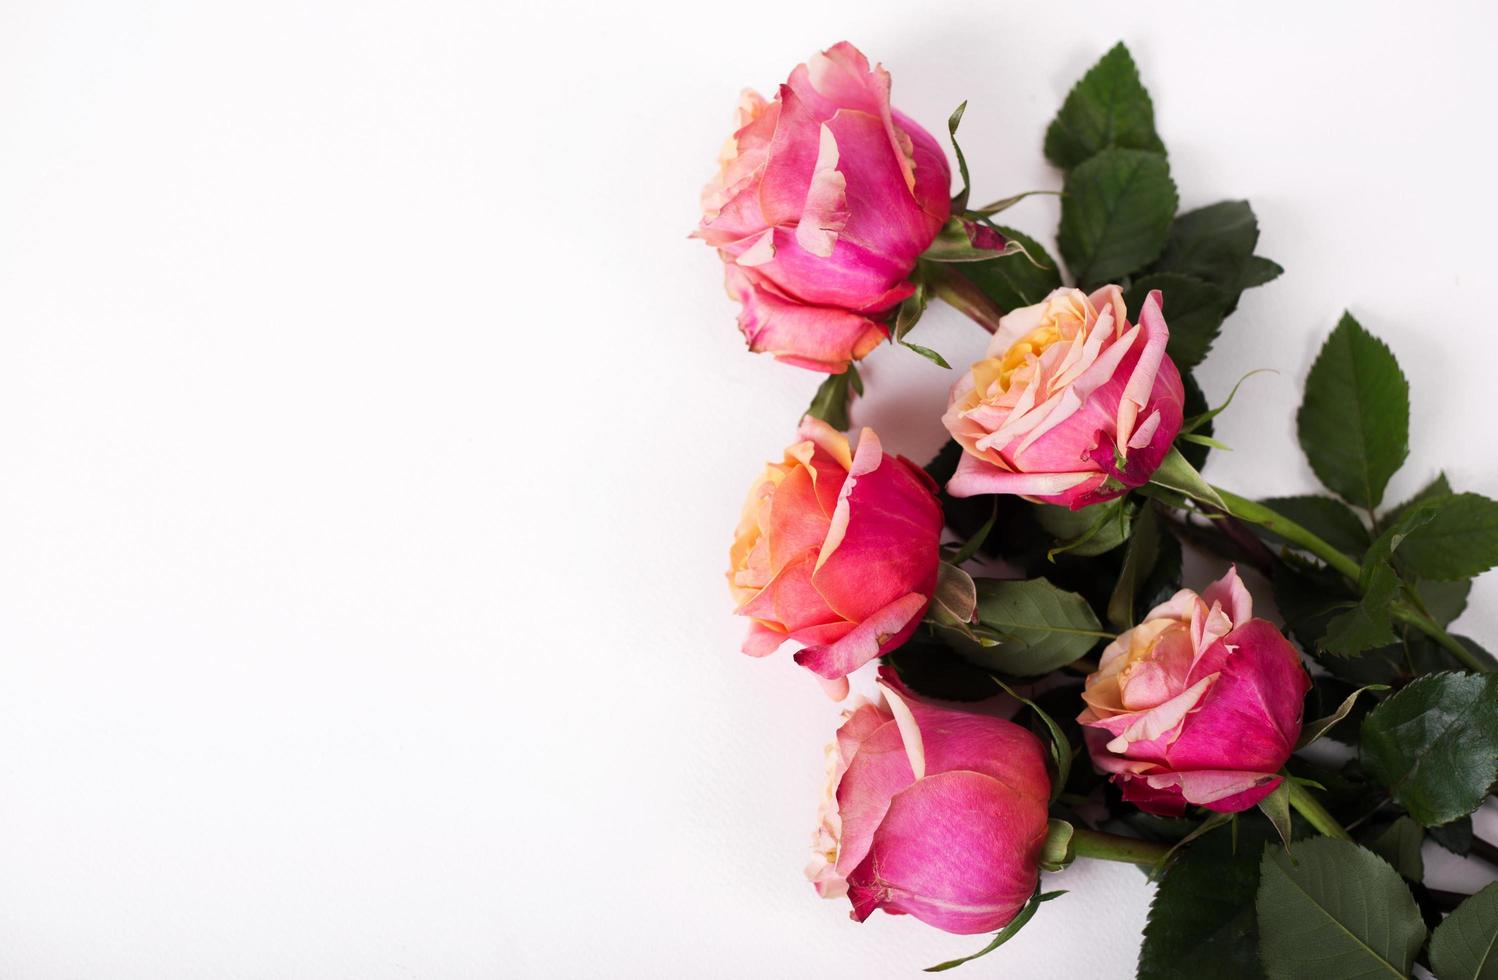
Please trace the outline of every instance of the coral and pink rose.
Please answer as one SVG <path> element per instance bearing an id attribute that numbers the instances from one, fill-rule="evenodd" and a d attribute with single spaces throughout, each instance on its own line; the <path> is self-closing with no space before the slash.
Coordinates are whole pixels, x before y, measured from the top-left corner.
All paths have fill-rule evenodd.
<path id="1" fill-rule="evenodd" d="M 1007 493 L 1075 509 L 1114 498 L 1146 482 L 1168 453 L 1183 421 L 1184 390 L 1179 372 L 1166 353 L 1168 329 L 1161 311 L 1161 292 L 1151 292 L 1139 312 L 1139 323 L 1131 326 L 1120 289 L 1108 285 L 1089 295 L 1072 288 L 1058 288 L 1040 303 L 1004 315 L 983 359 L 953 386 L 943 422 L 965 452 L 946 490 L 954 496 Z"/>
<path id="2" fill-rule="evenodd" d="M 1143 623 L 1117 637 L 1105 650 L 1098 670 L 1087 678 L 1083 697 L 1088 706 L 1079 716 L 1094 764 L 1120 786 L 1124 799 L 1151 813 L 1179 816 L 1188 803 L 1224 813 L 1249 809 L 1273 791 L 1301 732 L 1303 699 L 1311 684 L 1295 650 L 1278 629 L 1265 620 L 1252 618 L 1252 599 L 1232 568 L 1200 595 L 1184 589 L 1149 613 Z"/>
<path id="3" fill-rule="evenodd" d="M 950 214 L 950 170 L 940 146 L 928 133 L 890 105 L 890 74 L 881 67 L 870 68 L 866 57 L 845 41 L 795 68 L 772 102 L 749 90 L 741 97 L 737 130 L 721 150 L 719 171 L 702 192 L 703 217 L 695 235 L 717 249 L 725 264 L 727 292 L 743 306 L 738 323 L 752 351 L 770 353 L 788 363 L 830 373 L 839 373 L 886 338 L 885 314 L 914 291 L 907 278 Z"/>
<path id="4" fill-rule="evenodd" d="M 748 496 L 730 553 L 729 585 L 739 613 L 753 619 L 743 650 L 753 656 L 766 656 L 790 638 L 806 645 L 794 658 L 822 678 L 835 698 L 847 694 L 846 674 L 904 642 L 920 622 L 936 587 L 943 518 L 934 483 L 923 470 L 901 457 L 885 454 L 873 430 L 864 428 L 854 453 L 847 438 L 822 421 L 807 416 L 781 462 L 768 465 Z"/>
<path id="5" fill-rule="evenodd" d="M 823 898 L 849 897 L 854 920 L 863 921 L 879 907 L 892 914 L 908 914 L 947 932 L 966 934 L 996 931 L 1014 918 L 1036 889 L 1039 857 L 1047 834 L 1050 784 L 1042 745 L 1034 735 L 1012 722 L 989 715 L 953 710 L 919 701 L 882 670 L 886 707 L 865 703 L 848 712 L 827 757 L 829 783 L 813 839 L 814 856 L 806 872 Z"/>

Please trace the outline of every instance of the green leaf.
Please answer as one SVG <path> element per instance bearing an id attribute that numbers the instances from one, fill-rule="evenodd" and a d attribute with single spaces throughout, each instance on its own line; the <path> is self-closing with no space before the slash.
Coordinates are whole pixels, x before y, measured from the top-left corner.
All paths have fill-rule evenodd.
<path id="1" fill-rule="evenodd" d="M 961 272 L 1003 310 L 1013 310 L 1038 303 L 1062 284 L 1057 264 L 1038 242 L 1015 229 L 1003 226 L 993 226 L 1011 243 L 1018 242 L 1024 252 L 964 265 Z"/>
<path id="2" fill-rule="evenodd" d="M 905 341 L 900 341 L 901 345 L 913 351 L 934 363 L 940 367 L 950 370 L 951 366 L 939 353 L 931 349 Z"/>
<path id="3" fill-rule="evenodd" d="M 1104 55 L 1073 87 L 1046 133 L 1044 147 L 1045 157 L 1058 168 L 1069 169 L 1083 163 L 1107 148 L 1120 147 L 1164 153 L 1165 148 L 1155 130 L 1153 106 L 1128 49 L 1120 42 Z"/>
<path id="4" fill-rule="evenodd" d="M 929 290 L 925 278 L 918 274 L 915 278 L 915 291 L 897 307 L 893 325 L 893 339 L 897 342 L 902 342 L 919 321 L 926 309 L 929 301 Z"/>
<path id="5" fill-rule="evenodd" d="M 1062 544 L 1050 552 L 1050 556 L 1063 552 L 1082 557 L 1090 557 L 1106 553 L 1121 545 L 1128 538 L 1131 516 L 1125 497 L 1113 501 L 1087 506 L 1075 511 L 1063 506 L 1043 504 L 1032 505 L 1038 523 Z"/>
<path id="6" fill-rule="evenodd" d="M 849 410 L 856 392 L 861 394 L 862 384 L 854 364 L 849 364 L 845 372 L 831 375 L 819 386 L 805 414 L 822 420 L 840 431 L 848 430 L 851 424 Z"/>
<path id="7" fill-rule="evenodd" d="M 1034 701 L 1020 695 L 1001 679 L 993 676 L 993 681 L 1005 692 L 1032 710 L 1047 730 L 1050 739 L 1052 760 L 1056 767 L 1056 775 L 1052 782 L 1051 801 L 1059 797 L 1069 779 L 1071 759 L 1073 754 L 1070 742 L 1065 733 L 1048 712 L 1043 709 Z M 1071 828 L 1067 825 L 1066 841 L 1069 841 Z M 1052 827 L 1058 822 L 1053 820 Z"/>
<path id="8" fill-rule="evenodd" d="M 1297 842 L 1293 854 L 1272 848 L 1266 850 L 1261 865 L 1257 901 L 1262 960 L 1271 978 L 1338 980 L 1383 976 L 1407 977 L 1427 932 L 1413 898 L 1395 871 L 1373 853 L 1348 842 L 1322 837 Z"/>
<path id="9" fill-rule="evenodd" d="M 1469 815 L 1443 825 L 1427 829 L 1427 835 L 1440 846 L 1450 852 L 1465 857 L 1470 853 L 1473 836 L 1472 822 Z"/>
<path id="10" fill-rule="evenodd" d="M 1409 499 L 1396 506 L 1380 518 L 1378 523 L 1381 528 L 1390 526 L 1418 505 L 1450 496 L 1453 491 L 1443 471 L 1433 480 Z"/>
<path id="11" fill-rule="evenodd" d="M 1164 156 L 1140 149 L 1105 149 L 1069 173 L 1064 186 L 1058 248 L 1081 288 L 1091 289 L 1139 270 L 1158 256 L 1164 246 L 1178 198 Z"/>
<path id="12" fill-rule="evenodd" d="M 1259 503 L 1311 531 L 1337 549 L 1354 557 L 1360 557 L 1371 544 L 1370 532 L 1359 517 L 1343 503 L 1330 497 L 1307 495 L 1264 499 Z M 1271 533 L 1267 535 L 1282 541 Z"/>
<path id="13" fill-rule="evenodd" d="M 971 622 L 976 602 L 976 590 L 974 581 L 968 573 L 955 565 L 942 561 L 938 567 L 938 580 L 927 615 L 943 625 L 967 624 Z"/>
<path id="14" fill-rule="evenodd" d="M 1407 816 L 1402 816 L 1365 843 L 1368 848 L 1386 860 L 1403 877 L 1410 881 L 1418 883 L 1424 879 L 1424 869 L 1421 847 L 1425 834 L 1420 825 Z"/>
<path id="15" fill-rule="evenodd" d="M 1456 580 L 1469 578 L 1498 565 L 1498 502 L 1474 493 L 1460 493 L 1427 500 L 1416 506 L 1433 510 L 1429 521 L 1411 530 L 1400 544 L 1399 561 L 1402 568 L 1418 577 L 1442 580 Z"/>
<path id="16" fill-rule="evenodd" d="M 1228 297 L 1220 287 L 1197 277 L 1176 273 L 1152 273 L 1136 279 L 1125 293 L 1126 306 L 1136 316 L 1149 292 L 1156 289 L 1162 291 L 1162 310 L 1169 327 L 1168 354 L 1182 372 L 1189 371 L 1205 358 L 1222 325 L 1227 307 Z"/>
<path id="17" fill-rule="evenodd" d="M 1347 657 L 1394 642 L 1397 638 L 1392 626 L 1392 603 L 1398 591 L 1398 579 L 1388 562 L 1370 560 L 1363 568 L 1367 583 L 1363 588 L 1363 593 L 1351 609 L 1331 618 L 1320 641 L 1320 650 L 1333 655 Z"/>
<path id="18" fill-rule="evenodd" d="M 1322 737 L 1347 716 L 1354 706 L 1359 695 L 1367 691 L 1381 691 L 1388 690 L 1388 685 L 1380 684 L 1371 684 L 1357 688 L 1347 696 L 1333 713 L 1308 724 L 1304 727 L 1300 738 L 1296 745 L 1297 750 L 1313 743 Z"/>
<path id="19" fill-rule="evenodd" d="M 1200 279 L 1218 286 L 1223 292 L 1225 313 L 1231 310 L 1242 287 L 1259 233 L 1256 217 L 1247 201 L 1221 202 L 1178 215 L 1172 223 L 1166 245 L 1152 271 L 1175 273 Z"/>
<path id="20" fill-rule="evenodd" d="M 1425 827 L 1443 824 L 1472 812 L 1480 805 L 1498 774 L 1498 675 L 1448 672 L 1419 677 L 1374 708 L 1363 721 L 1361 755 L 1366 770 L 1391 792 L 1392 798 Z"/>
<path id="21" fill-rule="evenodd" d="M 1435 621 L 1443 627 L 1449 626 L 1465 609 L 1472 584 L 1470 580 L 1444 581 L 1425 580 L 1417 583 L 1415 589 L 1422 603 Z"/>
<path id="22" fill-rule="evenodd" d="M 1498 980 L 1498 883 L 1494 881 L 1464 901 L 1434 930 L 1430 945 L 1430 960 L 1434 971 L 1441 980 Z"/>
<path id="23" fill-rule="evenodd" d="M 1307 378 L 1304 398 L 1297 417 L 1299 439 L 1311 466 L 1322 483 L 1353 504 L 1372 509 L 1380 503 L 1388 481 L 1407 456 L 1409 415 L 1408 384 L 1388 347 L 1363 329 L 1350 314 L 1346 314 L 1323 346 Z"/>
<path id="24" fill-rule="evenodd" d="M 1017 915 L 998 933 L 990 944 L 975 954 L 952 960 L 928 968 L 923 972 L 943 972 L 986 955 L 998 948 L 1014 936 L 1034 915 L 1040 904 L 1063 895 L 1063 890 L 1043 893 L 1037 893 Z"/>
<path id="25" fill-rule="evenodd" d="M 989 518 L 969 538 L 966 542 L 945 560 L 954 565 L 960 565 L 974 556 L 982 546 L 991 532 L 998 518 L 998 501 L 995 497 Z"/>
<path id="26" fill-rule="evenodd" d="M 1259 859 L 1268 838 L 1261 824 L 1244 830 L 1245 839 L 1234 844 L 1234 835 L 1227 832 L 1210 832 L 1182 851 L 1166 871 L 1153 898 L 1138 960 L 1138 980 L 1260 980 L 1265 976 L 1257 954 L 1257 926 L 1253 901 L 1259 885 Z"/>
<path id="27" fill-rule="evenodd" d="M 1255 255 L 1250 257 L 1245 266 L 1244 274 L 1240 284 L 1241 289 L 1252 288 L 1266 284 L 1279 277 L 1285 271 L 1275 261 Z"/>
<path id="28" fill-rule="evenodd" d="M 1292 837 L 1290 805 L 1291 781 L 1284 778 L 1275 789 L 1258 804 L 1258 808 L 1275 828 L 1285 848 L 1289 849 Z"/>
<path id="29" fill-rule="evenodd" d="M 1044 579 L 1018 580 L 981 579 L 977 583 L 979 624 L 1000 640 L 994 647 L 960 644 L 954 647 L 970 660 L 1003 674 L 1023 676 L 1039 675 L 1070 663 L 1087 653 L 1101 636 L 1099 623 L 1085 599 L 1075 593 L 1061 590 Z"/>
<path id="30" fill-rule="evenodd" d="M 967 102 L 965 99 L 949 117 L 948 126 L 950 140 L 959 165 L 962 187 L 958 194 L 952 198 L 951 209 L 953 213 L 961 213 L 966 207 L 970 194 L 970 181 L 967 163 L 956 138 L 958 127 L 967 107 Z"/>
<path id="31" fill-rule="evenodd" d="M 1120 630 L 1131 628 L 1135 624 L 1134 615 L 1135 598 L 1140 592 L 1146 579 L 1154 568 L 1160 556 L 1163 532 L 1159 526 L 1159 519 L 1152 506 L 1146 506 L 1140 512 L 1127 548 L 1124 564 L 1106 610 L 1109 621 Z"/>
<path id="32" fill-rule="evenodd" d="M 1206 503 L 1226 512 L 1228 508 L 1216 491 L 1184 457 L 1177 448 L 1173 447 L 1150 478 L 1150 484 L 1178 492 L 1194 500 Z"/>

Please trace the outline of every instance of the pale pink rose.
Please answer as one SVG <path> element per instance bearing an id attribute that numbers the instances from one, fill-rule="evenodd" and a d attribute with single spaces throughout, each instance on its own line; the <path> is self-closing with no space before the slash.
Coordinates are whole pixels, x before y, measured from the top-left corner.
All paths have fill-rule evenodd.
<path id="1" fill-rule="evenodd" d="M 1141 624 L 1117 637 L 1104 651 L 1098 670 L 1087 678 L 1083 697 L 1088 706 L 1079 716 L 1094 764 L 1121 787 L 1123 798 L 1152 813 L 1179 816 L 1188 803 L 1221 812 L 1236 812 L 1252 807 L 1274 790 L 1301 731 L 1303 699 L 1311 684 L 1294 648 L 1272 623 L 1252 617 L 1252 598 L 1233 569 L 1199 595 L 1184 589 L 1149 613 Z"/>
<path id="2" fill-rule="evenodd" d="M 935 590 L 943 518 L 934 483 L 923 470 L 903 458 L 885 454 L 873 429 L 863 429 L 855 454 L 846 437 L 822 421 L 807 416 L 782 462 L 770 464 L 750 491 L 730 553 L 729 585 L 739 613 L 753 620 L 743 651 L 753 656 L 767 656 L 789 638 L 806 645 L 794 658 L 826 681 L 830 693 L 839 698 L 847 693 L 846 674 L 904 642 L 919 624 Z"/>
<path id="3" fill-rule="evenodd" d="M 1114 498 L 1146 482 L 1167 454 L 1183 420 L 1184 391 L 1179 372 L 1166 353 L 1168 330 L 1161 312 L 1161 292 L 1152 291 L 1142 306 L 1139 325 L 1130 325 L 1120 289 L 1107 285 L 1089 296 L 1074 288 L 1059 288 L 1040 303 L 1004 315 L 983 359 L 953 386 L 943 423 L 965 451 L 946 490 L 956 497 L 1006 492 L 1075 509 Z"/>
<path id="4" fill-rule="evenodd" d="M 914 290 L 907 277 L 950 214 L 950 170 L 940 146 L 928 133 L 891 106 L 889 72 L 875 67 L 853 46 L 844 41 L 795 68 L 772 102 L 746 90 L 738 111 L 738 128 L 720 153 L 718 173 L 702 192 L 703 218 L 695 234 L 720 251 L 730 296 L 744 304 L 739 323 L 751 349 L 814 370 L 839 373 L 886 337 L 886 314 Z"/>
<path id="5" fill-rule="evenodd" d="M 835 744 L 828 749 L 828 787 L 813 840 L 813 858 L 806 872 L 823 898 L 849 897 L 854 920 L 863 921 L 879 907 L 892 914 L 909 914 L 938 929 L 961 934 L 992 932 L 1007 924 L 1031 897 L 1037 884 L 1039 855 L 1047 835 L 1050 782 L 1041 743 L 1028 730 L 1001 718 L 934 705 L 915 698 L 886 671 L 880 672 L 887 708 L 865 703 L 846 713 Z"/>

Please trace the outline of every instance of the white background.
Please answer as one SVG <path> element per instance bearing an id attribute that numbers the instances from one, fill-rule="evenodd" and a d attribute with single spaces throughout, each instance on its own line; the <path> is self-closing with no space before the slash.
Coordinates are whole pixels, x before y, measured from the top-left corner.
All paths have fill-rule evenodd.
<path id="1" fill-rule="evenodd" d="M 1492 5 L 846 3 L 683 4 L 649 9 L 545 3 L 9 3 L 0 8 L 0 977 L 899 977 L 982 944 L 881 914 L 859 927 L 800 878 L 837 710 L 787 657 L 745 659 L 720 573 L 746 484 L 784 444 L 819 378 L 743 352 L 713 253 L 686 237 L 741 85 L 770 92 L 799 59 L 846 36 L 893 71 L 896 104 L 937 133 L 959 100 L 979 200 L 1059 184 L 1039 153 L 1043 128 L 1074 79 L 1118 38 L 1128 40 L 1152 90 L 1184 206 L 1250 197 L 1284 278 L 1248 295 L 1201 373 L 1213 402 L 1247 369 L 1266 367 L 1221 422 L 1212 478 L 1250 496 L 1309 491 L 1315 484 L 1292 435 L 1303 372 L 1345 306 L 1394 347 L 1412 386 L 1411 458 L 1389 492 L 1398 500 L 1446 467 L 1455 485 L 1498 496 L 1498 429 L 1493 426 L 1494 90 Z M 1079 864 L 1053 880 L 1071 891 L 974 975 L 1130 977 L 1150 891 L 1133 868 Z M 917 460 L 937 448 L 948 373 L 888 347 L 869 359 L 859 420 Z M 982 332 L 940 309 L 917 338 L 965 365 L 983 346 Z M 1487 577 L 1458 629 L 1498 645 L 1498 576 Z M 1041 198 L 1009 217 L 1049 242 L 1056 205 Z"/>

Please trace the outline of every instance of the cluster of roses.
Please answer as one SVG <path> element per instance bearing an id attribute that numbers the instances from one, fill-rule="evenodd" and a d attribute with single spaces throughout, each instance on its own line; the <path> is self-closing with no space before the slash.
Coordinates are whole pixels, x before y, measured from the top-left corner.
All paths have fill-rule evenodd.
<path id="1" fill-rule="evenodd" d="M 1026 194 L 975 207 L 956 132 L 965 104 L 948 120 L 961 188 L 934 138 L 890 105 L 890 75 L 842 43 L 800 65 L 772 101 L 748 92 L 705 198 L 699 237 L 718 250 L 749 348 L 827 375 L 788 449 L 752 486 L 731 548 L 728 581 L 754 657 L 795 641 L 795 657 L 836 701 L 850 696 L 849 676 L 878 658 L 874 703 L 855 702 L 836 734 L 808 874 L 821 896 L 849 899 L 857 921 L 882 908 L 960 934 L 999 930 L 983 954 L 1008 940 L 1048 897 L 1038 880 L 1080 856 L 1143 864 L 1158 881 L 1139 957 L 1141 979 L 1209 975 L 1227 978 L 1411 976 L 1419 963 L 1444 980 L 1489 977 L 1498 961 L 1498 881 L 1470 897 L 1429 887 L 1420 850 L 1425 841 L 1498 864 L 1498 847 L 1474 833 L 1471 816 L 1498 788 L 1498 662 L 1477 643 L 1447 630 L 1465 607 L 1475 577 L 1498 565 L 1498 501 L 1452 488 L 1443 474 L 1401 505 L 1385 506 L 1384 490 L 1409 453 L 1409 385 L 1390 348 L 1346 314 L 1312 363 L 1295 423 L 1301 450 L 1327 492 L 1251 501 L 1202 478 L 1216 415 L 1192 377 L 1245 290 L 1274 280 L 1280 266 L 1257 254 L 1258 222 L 1246 200 L 1182 211 L 1151 101 L 1125 46 L 1113 47 L 1071 90 L 1045 135 L 1044 154 L 1064 175 L 1056 247 L 1079 288 L 1067 288 L 1043 244 L 993 218 Z M 889 452 L 869 427 L 850 441 L 849 403 L 864 390 L 855 364 L 888 339 L 948 368 L 944 357 L 908 339 L 930 300 L 944 300 L 993 334 L 984 357 L 958 376 L 942 420 L 952 439 L 925 468 Z M 1199 593 L 1181 586 L 1183 544 L 1227 558 L 1227 573 Z M 1239 564 L 1268 579 L 1287 631 L 1258 617 Z M 1003 576 L 975 578 L 964 568 L 981 553 Z"/>
<path id="2" fill-rule="evenodd" d="M 720 155 L 720 172 L 704 191 L 700 237 L 720 252 L 748 346 L 796 365 L 838 374 L 890 336 L 889 312 L 913 293 L 912 270 L 949 221 L 951 172 L 938 142 L 890 104 L 890 76 L 845 42 L 797 67 L 772 102 L 746 92 L 735 131 Z M 992 931 L 1009 923 L 1034 896 L 1047 838 L 1052 782 L 1041 740 L 1003 715 L 1002 703 L 948 704 L 917 696 L 887 666 L 879 672 L 883 702 L 849 709 L 828 753 L 829 782 L 808 873 L 823 897 L 847 896 L 859 921 L 880 907 L 958 934 Z M 790 639 L 804 646 L 795 656 L 837 700 L 848 696 L 848 675 L 907 642 L 954 571 L 940 560 L 944 519 L 937 486 L 922 468 L 885 450 L 874 430 L 863 428 L 855 446 L 830 424 L 808 415 L 781 461 L 769 464 L 750 492 L 732 546 L 728 579 L 738 613 L 752 619 L 744 652 L 763 657 Z M 998 319 L 987 354 L 953 386 L 943 422 L 963 453 L 945 492 L 953 497 L 1006 493 L 1075 509 L 1112 500 L 1151 480 L 1182 428 L 1185 399 L 1182 377 L 1166 351 L 1169 332 L 1157 290 L 1131 315 L 1118 285 L 1090 293 L 1067 287 Z M 1200 595 L 1184 588 L 1106 646 L 1077 706 L 1093 764 L 1119 784 L 1124 798 L 1150 813 L 1180 815 L 1188 804 L 1228 813 L 1252 808 L 1276 789 L 1298 736 L 1309 679 L 1296 652 L 1276 626 L 1253 616 L 1250 595 L 1232 569 Z M 958 614 L 972 621 L 972 581 L 955 571 Z M 971 247 L 1002 247 L 998 236 L 968 227 Z"/>

